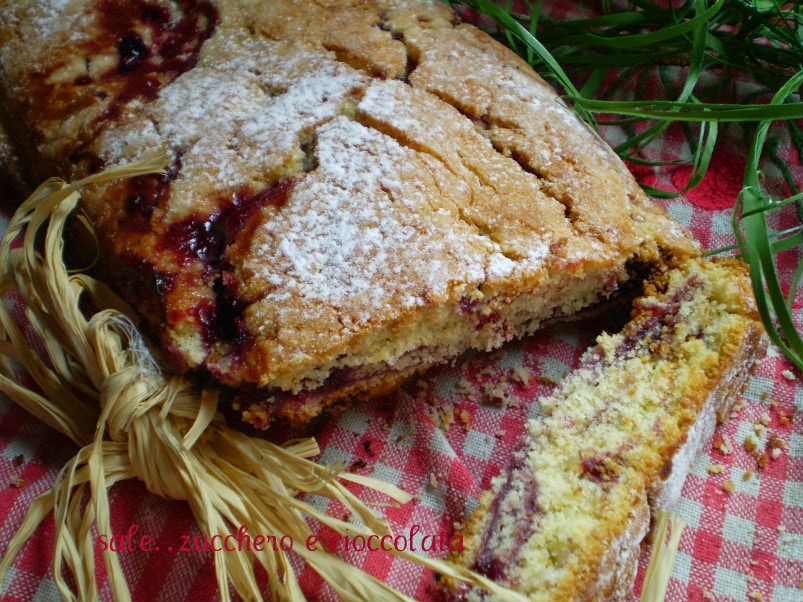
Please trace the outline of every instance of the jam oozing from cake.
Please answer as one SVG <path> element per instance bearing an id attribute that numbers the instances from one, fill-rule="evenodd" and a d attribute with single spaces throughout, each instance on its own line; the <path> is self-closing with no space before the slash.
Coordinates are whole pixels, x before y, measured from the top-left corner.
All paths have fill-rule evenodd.
<path id="1" fill-rule="evenodd" d="M 166 176 L 147 176 L 131 179 L 128 183 L 125 207 L 130 219 L 123 227 L 145 236 L 150 234 L 160 257 L 168 258 L 163 265 L 156 265 L 131 254 L 126 264 L 136 268 L 124 271 L 130 275 L 140 269 L 147 277 L 135 279 L 134 284 L 127 278 L 120 278 L 119 287 L 151 309 L 159 308 L 153 314 L 172 324 L 189 321 L 195 324 L 206 353 L 217 345 L 227 346 L 228 356 L 236 363 L 251 339 L 243 323 L 242 314 L 249 302 L 238 297 L 238 280 L 225 258 L 226 249 L 232 242 L 251 236 L 255 214 L 269 206 L 279 211 L 286 204 L 296 179 L 289 177 L 256 192 L 243 187 L 224 194 L 218 206 L 222 209 L 210 215 L 191 217 L 165 225 L 153 217 L 155 212 L 166 204 L 170 194 L 170 184 L 181 169 L 180 156 L 171 166 Z M 197 299 L 192 306 L 173 307 L 172 294 L 180 278 L 182 288 L 191 287 L 197 291 Z"/>
<path id="2" fill-rule="evenodd" d="M 226 226 L 225 231 L 227 240 L 231 241 L 237 236 L 252 216 L 262 207 L 271 206 L 280 209 L 286 204 L 297 178 L 291 177 L 286 177 L 269 187 L 256 193 L 245 190 L 236 191 L 232 196 L 232 204 L 226 215 Z"/>
<path id="3" fill-rule="evenodd" d="M 124 72 L 133 71 L 149 57 L 150 53 L 141 37 L 135 33 L 131 33 L 121 39 L 118 43 L 117 47 L 120 58 L 120 62 L 119 71 Z"/>
<path id="4" fill-rule="evenodd" d="M 167 233 L 162 239 L 166 246 L 177 252 L 185 265 L 199 261 L 206 266 L 214 268 L 219 262 L 221 248 L 224 242 L 218 230 L 218 218 L 212 215 L 209 219 L 203 220 L 190 219 L 174 223 L 169 226 Z"/>
<path id="5" fill-rule="evenodd" d="M 260 209 L 271 206 L 281 209 L 286 202 L 296 178 L 285 178 L 276 184 L 255 193 L 246 189 L 237 189 L 220 203 L 221 211 L 205 217 L 192 217 L 170 224 L 160 241 L 161 248 L 172 250 L 182 258 L 184 265 L 200 261 L 205 267 L 217 270 L 221 265 L 221 259 L 226 248 L 237 238 L 249 235 L 247 225 L 251 219 Z M 154 199 L 151 203 L 161 203 L 166 193 L 157 187 L 152 193 Z"/>
<path id="6" fill-rule="evenodd" d="M 117 285 L 123 295 L 127 295 L 127 298 L 137 299 L 143 308 L 157 316 L 164 317 L 164 310 L 162 300 L 175 288 L 177 279 L 175 274 L 157 269 L 151 262 L 128 253 L 121 258 L 121 264 L 116 275 Z"/>
<path id="7" fill-rule="evenodd" d="M 79 143 L 71 151 L 72 164 L 85 163 L 88 158 L 83 155 L 97 132 L 105 128 L 106 122 L 119 116 L 125 104 L 135 99 L 151 100 L 156 97 L 160 89 L 196 65 L 203 45 L 212 35 L 220 19 L 217 10 L 209 0 L 182 0 L 172 3 L 170 7 L 145 0 L 100 0 L 92 24 L 92 34 L 75 43 L 71 58 L 78 57 L 86 64 L 86 71 L 67 81 L 55 80 L 49 75 L 60 68 L 31 74 L 31 96 L 41 102 L 26 103 L 34 121 L 65 121 L 88 110 Z M 90 164 L 86 171 L 96 171 L 101 165 Z M 107 67 L 109 57 L 117 57 L 112 67 Z M 69 72 L 70 64 L 65 63 L 61 68 Z"/>
<path id="8" fill-rule="evenodd" d="M 514 455 L 514 461 L 509 465 L 506 479 L 492 503 L 488 514 L 489 518 L 482 536 L 480 548 L 477 553 L 473 569 L 495 581 L 500 581 L 506 577 L 506 568 L 516 561 L 524 544 L 528 541 L 535 527 L 533 517 L 543 514 L 538 502 L 539 487 L 535 476 L 527 463 L 525 449 Z M 503 516 L 515 524 L 515 531 L 512 542 L 506 543 L 504 550 L 494 543 L 496 537 L 499 533 Z"/>
<path id="9" fill-rule="evenodd" d="M 130 180 L 128 186 L 129 191 L 125 201 L 125 208 L 130 220 L 126 222 L 127 227 L 135 227 L 141 231 L 147 231 L 150 227 L 150 220 L 154 211 L 158 206 L 166 203 L 169 196 L 169 183 L 172 178 L 168 176 L 152 175 L 135 177 Z"/>
<path id="10" fill-rule="evenodd" d="M 215 340 L 227 341 L 234 348 L 232 353 L 238 357 L 241 356 L 239 352 L 250 338 L 241 315 L 247 306 L 244 302 L 236 297 L 236 279 L 230 271 L 223 271 L 214 284 L 216 302 L 214 310 L 214 322 L 204 323 L 205 327 L 204 333 L 207 338 L 205 342 L 209 345 Z M 210 339 L 211 335 L 215 335 L 215 339 Z"/>
<path id="11" fill-rule="evenodd" d="M 138 97 L 153 98 L 161 87 L 193 67 L 197 62 L 202 45 L 212 35 L 218 20 L 218 13 L 214 6 L 206 0 L 182 0 L 177 3 L 182 15 L 177 19 L 167 7 L 140 0 L 103 0 L 100 25 L 105 34 L 102 39 L 117 49 L 118 61 L 116 68 L 105 73 L 100 79 L 124 79 L 124 85 L 117 93 L 117 101 L 126 102 Z M 93 83 L 82 78 L 78 85 Z M 111 106 L 110 111 L 119 111 L 119 106 Z"/>

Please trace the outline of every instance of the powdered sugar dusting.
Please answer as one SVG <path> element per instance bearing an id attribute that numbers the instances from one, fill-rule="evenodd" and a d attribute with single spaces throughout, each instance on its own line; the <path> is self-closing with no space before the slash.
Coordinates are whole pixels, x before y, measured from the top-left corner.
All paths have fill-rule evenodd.
<path id="1" fill-rule="evenodd" d="M 93 29 L 97 25 L 94 13 L 88 9 L 87 3 L 79 0 L 15 0 L 6 3 L 0 16 L 0 26 L 10 23 L 19 29 L 19 39 L 8 38 L 0 46 L 0 53 L 7 54 L 12 57 L 21 51 L 27 60 L 26 64 L 40 62 L 51 53 L 52 49 L 63 43 L 75 43 L 89 38 Z M 13 60 L 9 63 L 4 59 L 5 66 L 13 65 Z"/>
<path id="2" fill-rule="evenodd" d="M 466 232 L 444 230 L 438 227 L 420 181 L 415 181 L 412 172 L 415 168 L 414 151 L 402 147 L 389 137 L 341 116 L 319 128 L 317 144 L 318 169 L 296 184 L 290 203 L 271 219 L 260 225 L 246 268 L 256 281 L 262 280 L 278 287 L 267 299 L 281 303 L 292 299 L 310 306 L 336 307 L 359 323 L 366 322 L 379 311 L 392 312 L 446 296 L 453 283 L 480 283 L 484 278 L 484 248 L 477 249 Z M 275 257 L 267 263 L 263 257 Z"/>
<path id="3" fill-rule="evenodd" d="M 285 175 L 302 170 L 304 154 L 300 147 L 304 138 L 318 125 L 336 116 L 347 108 L 348 98 L 364 84 L 365 76 L 342 63 L 320 58 L 302 74 L 285 73 L 285 78 L 278 78 L 271 68 L 277 54 L 276 45 L 268 41 L 217 40 L 218 46 L 225 45 L 238 58 L 218 64 L 202 64 L 186 73 L 164 88 L 155 103 L 133 107 L 128 124 L 105 132 L 100 142 L 100 157 L 111 163 L 134 159 L 156 147 L 171 149 L 181 160 L 181 170 L 173 187 L 166 218 L 171 221 L 181 219 L 192 213 L 215 210 L 209 203 L 210 191 L 219 191 L 249 185 L 258 188 Z"/>
<path id="4" fill-rule="evenodd" d="M 423 149 L 446 165 L 459 181 L 470 184 L 470 190 L 463 196 L 452 194 L 460 218 L 473 226 L 476 232 L 487 237 L 492 255 L 487 267 L 488 277 L 506 277 L 525 269 L 539 269 L 548 255 L 552 236 L 568 235 L 568 225 L 558 204 L 541 193 L 533 176 L 522 171 L 519 165 L 498 153 L 475 129 L 472 123 L 449 105 L 425 93 L 395 81 L 374 82 L 366 91 L 358 107 L 359 114 L 396 132 L 414 148 Z M 544 217 L 543 223 L 550 223 L 550 232 L 528 230 L 524 234 L 513 225 L 519 217 L 508 212 L 507 199 L 519 199 L 531 214 Z M 476 210 L 478 206 L 491 208 L 492 214 Z"/>
<path id="5" fill-rule="evenodd" d="M 51 35 L 59 29 L 66 30 L 65 14 L 70 5 L 76 6 L 82 3 L 73 0 L 42 0 L 32 4 L 33 20 L 37 29 L 43 37 Z"/>

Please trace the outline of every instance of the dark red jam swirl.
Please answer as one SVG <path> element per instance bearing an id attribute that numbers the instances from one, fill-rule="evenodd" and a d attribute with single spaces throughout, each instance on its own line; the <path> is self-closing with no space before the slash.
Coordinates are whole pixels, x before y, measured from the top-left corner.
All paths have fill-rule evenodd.
<path id="1" fill-rule="evenodd" d="M 116 68 L 109 70 L 97 80 L 84 76 L 75 81 L 77 85 L 100 83 L 104 80 L 120 80 L 122 84 L 116 91 L 116 102 L 108 110 L 113 113 L 119 110 L 119 103 L 124 103 L 138 97 L 154 98 L 161 87 L 196 65 L 203 43 L 212 35 L 218 21 L 218 13 L 214 6 L 206 0 L 182 0 L 176 3 L 176 9 L 172 10 L 166 6 L 140 0 L 102 0 L 99 9 L 101 33 L 95 41 L 98 52 L 115 48 L 118 56 Z"/>
<path id="2" fill-rule="evenodd" d="M 154 241 L 153 256 L 169 258 L 164 264 L 155 264 L 152 257 L 146 258 L 135 255 L 127 257 L 125 277 L 118 285 L 126 290 L 129 298 L 138 300 L 137 306 L 147 306 L 150 317 L 172 324 L 190 319 L 198 330 L 207 351 L 219 344 L 228 345 L 230 357 L 238 357 L 247 346 L 250 339 L 241 316 L 249 302 L 239 298 L 237 277 L 225 257 L 226 250 L 235 240 L 241 245 L 251 236 L 259 220 L 254 218 L 259 211 L 269 206 L 279 210 L 286 204 L 296 178 L 286 178 L 257 192 L 244 188 L 222 194 L 214 214 L 203 216 L 196 215 L 165 225 L 153 216 L 159 208 L 163 210 L 169 199 L 171 182 L 180 169 L 180 157 L 174 163 L 166 175 L 134 178 L 128 181 L 125 208 L 127 218 L 122 226 L 124 237 L 152 236 Z M 203 293 L 190 307 L 175 308 L 173 293 L 180 278 L 182 285 Z"/>
<path id="3" fill-rule="evenodd" d="M 507 577 L 507 568 L 515 565 L 523 547 L 534 531 L 537 518 L 543 512 L 538 502 L 539 492 L 538 482 L 527 460 L 527 447 L 516 452 L 510 465 L 508 465 L 506 480 L 492 502 L 488 512 L 489 518 L 482 535 L 481 544 L 472 569 L 497 582 L 505 582 Z M 508 518 L 512 518 L 518 526 L 513 541 L 506 545 L 504 552 L 492 544 L 495 534 L 499 531 L 503 512 L 509 512 Z M 521 494 L 520 503 L 506 503 L 513 493 Z"/>
<path id="4" fill-rule="evenodd" d="M 639 315 L 623 331 L 624 339 L 615 351 L 615 359 L 621 359 L 642 353 L 661 351 L 658 347 L 662 341 L 670 342 L 681 319 L 681 311 L 684 305 L 693 299 L 698 290 L 703 286 L 699 279 L 692 275 L 684 286 L 680 288 L 667 300 L 660 302 L 655 302 L 648 299 L 641 299 L 637 300 L 633 310 Z M 691 333 L 690 336 L 697 336 L 698 333 Z"/>

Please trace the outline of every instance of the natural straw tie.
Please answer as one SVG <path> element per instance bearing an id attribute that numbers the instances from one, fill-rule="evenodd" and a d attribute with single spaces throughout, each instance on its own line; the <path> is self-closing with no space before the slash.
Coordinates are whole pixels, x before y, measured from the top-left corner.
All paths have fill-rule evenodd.
<path id="1" fill-rule="evenodd" d="M 26 333 L 13 318 L 6 303 L 0 302 L 0 390 L 42 421 L 71 438 L 81 449 L 59 473 L 53 488 L 35 499 L 0 562 L 0 583 L 23 546 L 50 511 L 54 513 L 56 527 L 53 560 L 54 579 L 64 599 L 90 602 L 98 599 L 92 526 L 100 533 L 111 534 L 108 489 L 119 481 L 136 477 L 158 496 L 187 501 L 202 532 L 206 537 L 235 535 L 241 526 L 255 534 L 283 533 L 299 543 L 312 534 L 304 516 L 312 517 L 341 535 L 389 534 L 386 523 L 342 484 L 348 480 L 384 493 L 397 504 L 411 500 L 409 494 L 385 482 L 324 467 L 308 459 L 320 452 L 314 439 L 297 440 L 282 446 L 228 428 L 217 412 L 217 391 L 198 388 L 188 379 L 163 374 L 134 325 L 130 308 L 102 283 L 82 273 L 69 273 L 63 260 L 64 228 L 71 214 L 91 234 L 90 226 L 74 211 L 79 201 L 79 189 L 88 184 L 161 172 L 166 159 L 160 157 L 110 169 L 70 185 L 55 178 L 44 183 L 19 207 L 0 246 L 0 294 L 22 298 L 29 326 Z M 249 546 L 247 550 L 215 551 L 215 567 L 221 598 L 229 601 L 228 581 L 246 600 L 263 600 L 254 568 L 263 567 L 271 600 L 305 600 L 286 551 L 267 546 L 261 552 Z M 293 551 L 322 576 L 342 599 L 372 601 L 410 599 L 331 553 L 295 545 Z M 395 549 L 389 553 L 416 561 L 449 577 L 464 580 L 490 591 L 496 600 L 523 600 L 520 596 L 461 566 Z M 326 515 L 298 498 L 298 493 L 315 493 L 341 502 L 362 524 L 354 524 Z M 117 555 L 108 549 L 102 555 L 116 601 L 132 599 Z M 36 382 L 38 392 L 18 382 L 20 367 Z M 73 575 L 74 590 L 62 574 L 64 567 Z M 80 307 L 102 308 L 88 318 Z"/>

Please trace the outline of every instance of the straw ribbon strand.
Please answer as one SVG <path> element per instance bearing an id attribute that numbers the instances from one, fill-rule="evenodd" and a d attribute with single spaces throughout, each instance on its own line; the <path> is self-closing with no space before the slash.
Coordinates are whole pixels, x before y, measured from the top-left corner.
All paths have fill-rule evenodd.
<path id="1" fill-rule="evenodd" d="M 26 308 L 29 327 L 45 352 L 39 354 L 4 302 L 0 301 L 0 390 L 47 424 L 71 438 L 81 448 L 59 474 L 52 488 L 35 499 L 0 561 L 0 582 L 41 521 L 52 511 L 56 524 L 53 558 L 54 580 L 65 600 L 98 601 L 93 524 L 101 534 L 112 534 L 108 490 L 120 480 L 139 478 L 151 492 L 168 499 L 186 500 L 203 535 L 209 538 L 236 535 L 241 527 L 254 534 L 284 534 L 301 543 L 312 533 L 304 517 L 311 516 L 340 534 L 391 533 L 384 521 L 344 486 L 343 481 L 354 481 L 382 492 L 397 504 L 411 500 L 407 493 L 381 480 L 345 474 L 309 460 L 320 451 L 313 438 L 278 445 L 230 429 L 217 412 L 217 391 L 199 389 L 188 379 L 163 373 L 135 327 L 131 310 L 109 288 L 85 274 L 69 272 L 63 260 L 64 230 L 80 199 L 78 190 L 87 184 L 163 171 L 164 156 L 113 168 L 71 185 L 53 178 L 39 187 L 14 215 L 0 247 L 0 294 L 21 298 Z M 267 546 L 261 550 L 215 551 L 215 571 L 222 600 L 229 602 L 229 581 L 246 600 L 264 600 L 256 575 L 258 566 L 265 572 L 270 600 L 305 600 L 286 551 Z M 327 551 L 308 551 L 302 545 L 293 549 L 345 600 L 410 600 L 405 596 Z M 441 560 L 392 551 L 454 578 L 465 580 L 490 591 L 497 600 L 522 600 L 520 596 L 467 569 Z M 324 514 L 297 497 L 304 491 L 340 501 L 362 524 L 351 524 Z M 114 597 L 121 602 L 132 600 L 117 554 L 108 549 L 102 555 Z M 93 307 L 105 308 L 87 318 L 79 307 L 85 296 Z M 38 391 L 19 383 L 20 367 L 35 381 Z M 72 585 L 63 575 L 64 569 L 72 575 Z"/>

